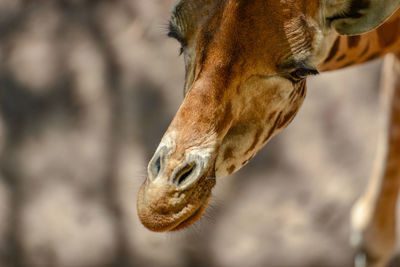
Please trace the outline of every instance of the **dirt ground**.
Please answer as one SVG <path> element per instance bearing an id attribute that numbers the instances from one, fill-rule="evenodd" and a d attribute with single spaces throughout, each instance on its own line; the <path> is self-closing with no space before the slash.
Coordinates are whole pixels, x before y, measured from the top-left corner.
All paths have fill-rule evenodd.
<path id="1" fill-rule="evenodd" d="M 183 60 L 178 54 L 178 43 L 166 37 L 166 25 L 173 0 L 133 0 L 97 1 L 83 0 L 45 1 L 0 0 L 0 266 L 37 267 L 179 266 L 264 267 L 352 267 L 352 250 L 349 245 L 349 213 L 353 203 L 364 189 L 372 167 L 378 130 L 378 112 L 380 61 L 356 67 L 324 74 L 310 79 L 306 101 L 292 124 L 274 139 L 244 168 L 234 175 L 217 181 L 211 206 L 199 223 L 178 233 L 151 233 L 141 225 L 136 214 L 136 198 L 139 187 L 146 177 L 146 165 L 183 98 Z"/>

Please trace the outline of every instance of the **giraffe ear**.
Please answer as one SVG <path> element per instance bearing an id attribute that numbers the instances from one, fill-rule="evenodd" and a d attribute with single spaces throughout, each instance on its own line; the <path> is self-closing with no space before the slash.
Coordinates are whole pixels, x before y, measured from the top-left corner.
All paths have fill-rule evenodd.
<path id="1" fill-rule="evenodd" d="M 395 12 L 400 7 L 400 0 L 324 0 L 325 6 L 325 12 L 327 16 L 326 18 L 332 27 L 340 34 L 348 35 L 361 34 L 372 30 L 379 26 Z"/>

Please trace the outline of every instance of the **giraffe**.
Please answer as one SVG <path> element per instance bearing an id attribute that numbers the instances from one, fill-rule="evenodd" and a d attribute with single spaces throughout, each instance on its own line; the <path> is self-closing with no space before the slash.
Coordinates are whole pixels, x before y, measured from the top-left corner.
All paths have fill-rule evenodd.
<path id="1" fill-rule="evenodd" d="M 306 78 L 321 72 L 347 67 L 391 54 L 385 61 L 382 86 L 385 98 L 381 107 L 386 116 L 382 129 L 376 167 L 367 189 L 354 206 L 351 217 L 352 231 L 351 241 L 357 250 L 356 264 L 362 266 L 384 266 L 390 258 L 395 242 L 395 206 L 400 180 L 400 66 L 398 60 L 400 45 L 400 0 L 210 0 L 180 0 L 173 6 L 168 35 L 179 41 L 185 64 L 184 99 L 148 165 L 148 177 L 139 190 L 137 203 L 138 215 L 144 226 L 153 231 L 176 231 L 192 224 L 201 217 L 208 204 L 217 179 L 231 174 L 247 164 L 264 145 L 292 121 L 306 96 Z"/>

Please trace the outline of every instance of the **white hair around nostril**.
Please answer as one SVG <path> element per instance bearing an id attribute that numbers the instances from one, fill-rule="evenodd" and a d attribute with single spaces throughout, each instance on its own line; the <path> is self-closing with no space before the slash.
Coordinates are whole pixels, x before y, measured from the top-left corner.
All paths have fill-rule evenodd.
<path id="1" fill-rule="evenodd" d="M 158 176 L 163 170 L 165 166 L 164 165 L 166 155 L 169 153 L 169 149 L 167 147 L 163 146 L 159 147 L 150 161 L 148 165 L 148 176 L 150 180 L 155 180 Z"/>
<path id="2" fill-rule="evenodd" d="M 172 182 L 177 184 L 178 186 L 182 184 L 193 172 L 196 167 L 196 164 L 194 163 L 190 163 L 185 166 L 184 166 L 178 171 L 177 171 L 172 179 Z"/>
<path id="3" fill-rule="evenodd" d="M 198 182 L 204 175 L 207 170 L 208 165 L 209 166 L 208 162 L 209 158 L 208 157 L 204 158 L 205 157 L 195 154 L 187 155 L 186 159 L 181 165 L 182 167 L 177 168 L 177 171 L 171 176 L 173 177 L 172 182 L 178 186 L 180 190 L 184 190 L 189 188 Z"/>

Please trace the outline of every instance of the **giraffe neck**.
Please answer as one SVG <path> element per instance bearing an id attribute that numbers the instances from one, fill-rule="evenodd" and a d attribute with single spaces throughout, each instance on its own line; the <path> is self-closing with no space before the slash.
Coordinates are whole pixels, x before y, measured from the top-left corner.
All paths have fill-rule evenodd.
<path id="1" fill-rule="evenodd" d="M 400 9 L 394 13 L 389 20 L 373 31 L 361 35 L 347 36 L 341 35 L 337 37 L 332 46 L 331 49 L 326 58 L 319 67 L 319 71 L 328 71 L 347 67 L 369 61 L 380 57 L 388 53 L 394 52 L 400 50 Z"/>

